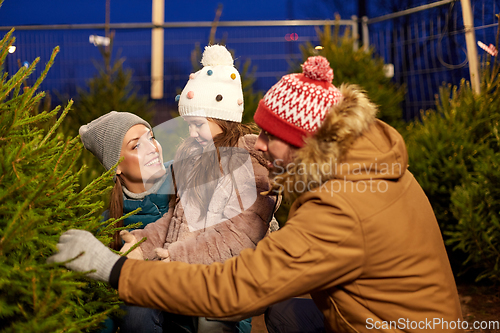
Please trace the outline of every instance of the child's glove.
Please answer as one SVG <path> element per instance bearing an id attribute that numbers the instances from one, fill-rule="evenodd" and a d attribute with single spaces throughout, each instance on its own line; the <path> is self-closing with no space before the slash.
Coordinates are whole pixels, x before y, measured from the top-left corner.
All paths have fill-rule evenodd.
<path id="1" fill-rule="evenodd" d="M 157 248 L 154 250 L 156 254 L 160 259 L 161 261 L 166 262 L 170 262 L 170 255 L 167 249 L 159 248 Z"/>
<path id="2" fill-rule="evenodd" d="M 65 262 L 64 264 L 68 269 L 79 272 L 95 271 L 88 274 L 89 277 L 98 281 L 109 282 L 110 273 L 114 265 L 120 257 L 103 244 L 89 232 L 84 230 L 78 230 L 72 229 L 62 234 L 57 245 L 59 252 L 47 259 L 47 263 L 58 263 Z"/>
<path id="3" fill-rule="evenodd" d="M 122 240 L 126 242 L 125 243 L 121 249 L 120 251 L 123 255 L 125 253 L 133 246 L 138 242 L 135 236 L 128 231 L 123 229 L 120 233 Z M 143 252 L 139 245 L 137 248 L 136 248 L 127 255 L 127 258 L 131 259 L 144 260 L 143 256 Z"/>

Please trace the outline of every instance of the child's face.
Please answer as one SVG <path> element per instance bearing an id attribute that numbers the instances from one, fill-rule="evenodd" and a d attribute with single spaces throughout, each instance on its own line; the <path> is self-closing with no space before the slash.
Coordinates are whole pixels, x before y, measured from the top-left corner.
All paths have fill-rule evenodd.
<path id="1" fill-rule="evenodd" d="M 127 132 L 122 143 L 121 153 L 120 157 L 124 157 L 124 159 L 119 165 L 116 172 L 123 178 L 128 189 L 133 192 L 139 191 L 139 193 L 144 191 L 145 183 L 150 182 L 164 175 L 165 173 L 165 168 L 163 164 L 161 145 L 157 142 L 150 129 L 140 123 L 130 128 Z"/>
<path id="2" fill-rule="evenodd" d="M 184 116 L 183 119 L 188 123 L 189 127 L 189 133 L 191 137 L 196 139 L 196 140 L 200 145 L 205 146 L 212 142 L 214 137 L 218 134 L 223 132 L 220 126 L 215 123 L 215 122 L 207 120 L 205 117 L 191 116 Z"/>

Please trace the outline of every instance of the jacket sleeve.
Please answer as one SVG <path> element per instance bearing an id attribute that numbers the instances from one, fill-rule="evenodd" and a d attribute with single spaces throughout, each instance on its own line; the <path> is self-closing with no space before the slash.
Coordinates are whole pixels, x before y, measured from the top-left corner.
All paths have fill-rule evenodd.
<path id="1" fill-rule="evenodd" d="M 257 243 L 266 235 L 269 227 L 268 221 L 271 219 L 275 202 L 275 197 L 262 195 L 260 193 L 269 190 L 268 170 L 257 162 L 252 160 L 253 172 L 255 179 L 255 183 L 245 189 L 244 186 L 239 187 L 239 195 L 242 196 L 244 192 L 252 191 L 256 198 L 254 203 L 248 208 L 237 214 L 234 209 L 238 208 L 237 199 L 235 205 L 234 202 L 227 205 L 224 210 L 227 215 L 233 217 L 202 230 L 192 232 L 192 237 L 169 244 L 168 249 L 171 260 L 192 263 L 196 263 L 209 264 L 213 262 L 222 262 L 238 254 L 245 248 L 254 248 Z"/>
<path id="2" fill-rule="evenodd" d="M 363 239 L 360 225 L 353 211 L 347 207 L 341 209 L 316 198 L 304 203 L 289 219 L 286 226 L 264 238 L 254 249 L 246 249 L 238 256 L 230 259 L 223 263 L 216 263 L 209 265 L 194 265 L 178 262 L 167 263 L 126 260 L 122 268 L 119 280 L 119 296 L 126 302 L 185 315 L 217 317 L 231 316 L 248 313 L 291 297 L 330 288 L 355 279 L 361 275 L 364 258 Z M 333 198 L 338 204 L 342 198 Z"/>
<path id="3" fill-rule="evenodd" d="M 154 251 L 155 248 L 162 247 L 165 242 L 167 231 L 175 208 L 176 198 L 172 196 L 169 203 L 169 207 L 168 212 L 155 222 L 147 224 L 144 229 L 136 229 L 131 231 L 131 232 L 139 242 L 144 237 L 148 238 L 142 243 L 141 243 L 140 247 L 143 252 L 144 259 L 150 260 L 155 258 L 156 254 Z"/>

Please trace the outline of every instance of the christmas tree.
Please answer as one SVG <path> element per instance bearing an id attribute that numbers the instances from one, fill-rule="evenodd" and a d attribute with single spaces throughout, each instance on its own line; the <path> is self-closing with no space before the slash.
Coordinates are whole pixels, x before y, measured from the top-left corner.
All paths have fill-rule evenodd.
<path id="1" fill-rule="evenodd" d="M 52 64 L 59 49 L 55 49 L 43 72 L 32 87 L 26 86 L 26 81 L 39 62 L 39 57 L 28 67 L 23 67 L 16 73 L 8 73 L 3 70 L 9 46 L 14 42 L 12 29 L 0 42 L 0 155 L 0 212 L 0 332 L 40 332 L 87 331 L 97 328 L 106 316 L 117 309 L 119 301 L 116 293 L 102 284 L 88 280 L 83 274 L 70 272 L 61 265 L 48 265 L 45 259 L 56 251 L 57 241 L 62 232 L 71 228 L 88 230 L 94 232 L 99 229 L 98 238 L 108 244 L 113 231 L 106 222 L 102 222 L 98 212 L 102 209 L 103 202 L 94 200 L 108 190 L 106 184 L 112 176 L 107 172 L 80 191 L 78 184 L 83 169 L 73 172 L 75 164 L 83 149 L 79 137 L 66 137 L 56 130 L 72 107 L 71 100 L 63 109 L 59 106 L 51 111 L 38 113 L 36 108 L 46 93 L 37 91 Z"/>
<path id="2" fill-rule="evenodd" d="M 421 119 L 408 124 L 405 139 L 408 147 L 409 159 L 409 170 L 413 173 L 428 197 L 450 250 L 459 250 L 451 253 L 450 260 L 457 270 L 468 271 L 478 279 L 486 278 L 498 283 L 500 279 L 500 193 L 498 186 L 500 179 L 500 138 L 499 134 L 500 122 L 500 66 L 497 58 L 488 55 L 483 61 L 480 76 L 481 82 L 480 93 L 476 93 L 468 82 L 463 80 L 459 87 L 449 85 L 441 87 L 436 109 L 422 112 Z M 497 34 L 497 48 L 500 29 L 500 25 Z"/>

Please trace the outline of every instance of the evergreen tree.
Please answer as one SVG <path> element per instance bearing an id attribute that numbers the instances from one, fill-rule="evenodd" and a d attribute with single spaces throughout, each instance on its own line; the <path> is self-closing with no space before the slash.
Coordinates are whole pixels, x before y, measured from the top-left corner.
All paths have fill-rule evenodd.
<path id="1" fill-rule="evenodd" d="M 472 268 L 477 270 L 476 280 L 488 279 L 496 283 L 500 282 L 500 189 L 498 185 L 500 181 L 500 138 L 498 134 L 498 123 L 494 127 L 495 138 L 491 141 L 495 142 L 496 148 L 488 152 L 474 163 L 474 171 L 468 174 L 463 183 L 454 190 L 451 195 L 451 211 L 457 222 L 456 227 L 446 233 L 448 238 L 447 244 L 453 246 L 455 250 L 459 250 L 466 254 L 466 258 L 462 265 L 464 269 Z"/>
<path id="2" fill-rule="evenodd" d="M 410 170 L 415 176 L 428 197 L 445 237 L 446 244 L 456 250 L 450 258 L 455 267 L 464 271 L 472 269 L 481 269 L 473 272 L 480 279 L 486 277 L 496 282 L 500 281 L 500 230 L 499 226 L 500 198 L 499 183 L 500 143 L 498 131 L 500 126 L 500 67 L 496 58 L 488 56 L 483 63 L 481 70 L 481 91 L 478 95 L 464 79 L 459 87 L 445 86 L 441 88 L 436 110 L 429 110 L 422 113 L 421 120 L 410 123 L 407 128 L 406 139 L 409 154 Z"/>
<path id="3" fill-rule="evenodd" d="M 15 74 L 0 72 L 0 173 L 0 332 L 69 332 L 88 331 L 97 327 L 109 313 L 118 309 L 118 298 L 115 291 L 110 290 L 103 284 L 88 280 L 83 274 L 69 271 L 61 265 L 47 265 L 46 260 L 55 250 L 58 239 L 62 232 L 71 228 L 84 229 L 95 232 L 99 228 L 98 239 L 108 244 L 114 231 L 110 226 L 115 221 L 102 222 L 98 213 L 104 203 L 94 200 L 109 189 L 105 185 L 112 176 L 109 171 L 78 192 L 78 181 L 84 169 L 72 172 L 82 148 L 79 137 L 66 137 L 57 131 L 57 127 L 63 122 L 72 105 L 71 100 L 61 113 L 60 105 L 49 112 L 38 113 L 33 111 L 46 93 L 36 91 L 50 68 L 59 49 L 56 48 L 40 77 L 31 88 L 24 84 L 39 61 L 39 57 L 27 68 L 23 67 Z M 0 69 L 6 59 L 8 47 L 14 43 L 11 30 L 0 42 Z M 47 129 L 46 123 L 56 118 L 59 112 L 61 116 Z"/>

